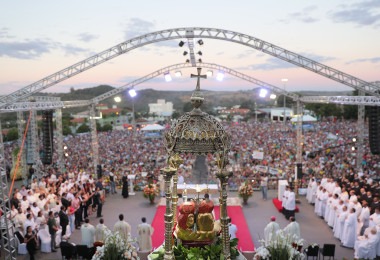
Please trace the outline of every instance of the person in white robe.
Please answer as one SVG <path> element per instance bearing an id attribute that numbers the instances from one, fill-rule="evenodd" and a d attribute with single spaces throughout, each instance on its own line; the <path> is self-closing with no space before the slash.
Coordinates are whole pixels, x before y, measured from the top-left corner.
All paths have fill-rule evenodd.
<path id="1" fill-rule="evenodd" d="M 124 216 L 125 215 L 121 214 L 119 216 L 119 221 L 116 222 L 114 226 L 114 232 L 119 232 L 120 236 L 126 241 L 127 241 L 130 239 L 131 227 L 125 220 L 124 222 Z"/>
<path id="2" fill-rule="evenodd" d="M 95 229 L 95 241 L 98 242 L 102 242 L 104 243 L 106 238 L 107 232 L 109 230 L 105 224 L 104 225 L 104 220 L 105 219 L 101 218 Z"/>
<path id="3" fill-rule="evenodd" d="M 85 219 L 85 223 L 80 227 L 82 238 L 82 244 L 85 245 L 90 248 L 94 246 L 93 245 L 95 241 L 95 227 L 89 223 L 89 218 Z"/>
<path id="4" fill-rule="evenodd" d="M 341 213 L 340 211 L 337 216 L 338 216 L 335 226 L 334 233 L 334 237 L 335 237 L 341 240 L 342 238 L 343 231 L 344 227 L 345 221 L 348 215 L 348 210 L 347 206 L 343 205 Z"/>
<path id="5" fill-rule="evenodd" d="M 308 184 L 306 198 L 309 203 L 311 203 L 312 199 L 312 186 L 315 181 L 314 178 L 311 177 Z"/>
<path id="6" fill-rule="evenodd" d="M 330 206 L 330 213 L 328 217 L 327 224 L 331 227 L 332 227 L 333 229 L 336 216 L 335 217 L 336 213 L 337 207 L 339 204 L 339 196 L 338 194 L 334 194 L 332 202 Z"/>
<path id="7" fill-rule="evenodd" d="M 369 227 L 370 210 L 368 206 L 368 204 L 364 199 L 362 202 L 362 209 L 360 214 L 358 218 L 358 223 L 357 234 L 358 236 L 362 235 L 365 229 Z"/>
<path id="8" fill-rule="evenodd" d="M 328 194 L 325 188 L 323 188 L 323 190 L 319 197 L 319 201 L 318 205 L 317 212 L 316 212 L 319 217 L 324 217 L 324 216 Z"/>
<path id="9" fill-rule="evenodd" d="M 312 184 L 311 197 L 311 202 L 309 203 L 314 204 L 315 204 L 316 198 L 316 193 L 318 188 L 318 184 L 315 180 Z"/>
<path id="10" fill-rule="evenodd" d="M 349 248 L 353 248 L 357 237 L 356 233 L 357 227 L 357 218 L 355 210 L 355 208 L 351 208 L 350 212 L 347 217 L 344 224 L 343 232 L 341 238 L 342 245 Z"/>
<path id="11" fill-rule="evenodd" d="M 333 183 L 335 184 L 335 186 L 333 190 L 333 194 L 337 194 L 340 195 L 342 191 L 341 187 L 340 187 L 338 182 Z"/>
<path id="12" fill-rule="evenodd" d="M 380 225 L 380 208 L 376 207 L 378 208 L 375 208 L 375 214 L 374 212 L 371 216 L 370 214 L 369 223 L 369 227 L 371 227 L 375 226 Z"/>
<path id="13" fill-rule="evenodd" d="M 355 249 L 354 253 L 354 257 L 358 259 L 372 259 L 376 258 L 376 247 L 379 240 L 379 236 L 377 233 L 377 229 L 374 227 L 369 230 L 371 231 L 367 233 L 369 234 L 364 234 L 363 236 L 359 236 L 355 243 L 354 249 Z"/>
<path id="14" fill-rule="evenodd" d="M 268 245 L 269 245 L 271 241 L 275 241 L 277 237 L 277 233 L 280 229 L 280 227 L 278 223 L 277 224 L 276 219 L 273 215 L 271 218 L 271 222 L 267 224 L 267 225 L 264 230 L 264 236 L 265 244 Z"/>
<path id="15" fill-rule="evenodd" d="M 330 213 L 333 200 L 333 197 L 331 193 L 328 193 L 328 197 L 326 201 L 326 205 L 325 212 L 323 217 L 324 217 L 325 222 L 328 222 L 329 217 Z"/>
<path id="16" fill-rule="evenodd" d="M 320 205 L 321 201 L 320 198 L 323 192 L 323 188 L 320 184 L 318 187 L 318 189 L 316 193 L 315 203 L 314 208 L 315 206 L 314 211 L 318 216 L 318 212 Z"/>
<path id="17" fill-rule="evenodd" d="M 293 188 L 294 187 L 289 187 L 289 192 L 286 200 L 285 209 L 286 209 L 285 214 L 286 219 L 289 219 L 292 215 L 294 218 L 295 214 L 296 206 L 296 201 L 295 194 Z"/>
<path id="18" fill-rule="evenodd" d="M 283 230 L 285 234 L 295 239 L 295 240 L 299 240 L 301 238 L 300 231 L 300 226 L 298 222 L 296 222 L 295 217 L 291 217 L 289 218 L 290 222 Z"/>
<path id="19" fill-rule="evenodd" d="M 343 186 L 342 191 L 342 192 L 339 196 L 339 198 L 345 202 L 346 203 L 349 199 L 349 195 L 345 188 Z"/>
<path id="20" fill-rule="evenodd" d="M 283 194 L 282 199 L 282 213 L 284 213 L 285 215 L 286 209 L 286 202 L 289 192 L 289 186 L 286 186 L 286 188 Z"/>
<path id="21" fill-rule="evenodd" d="M 152 249 L 152 235 L 154 231 L 153 227 L 150 224 L 146 223 L 146 219 L 144 216 L 142 219 L 142 223 L 137 226 L 138 240 L 139 247 L 139 251 L 148 252 L 150 252 Z"/>

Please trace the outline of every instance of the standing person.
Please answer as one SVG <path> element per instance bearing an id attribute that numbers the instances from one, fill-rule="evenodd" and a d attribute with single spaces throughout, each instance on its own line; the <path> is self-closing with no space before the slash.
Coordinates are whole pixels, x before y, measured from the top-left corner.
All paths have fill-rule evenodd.
<path id="1" fill-rule="evenodd" d="M 285 234 L 292 236 L 290 237 L 294 237 L 298 239 L 300 239 L 301 238 L 300 233 L 300 226 L 298 222 L 296 222 L 295 216 L 294 218 L 293 216 L 289 218 L 290 222 L 283 230 Z"/>
<path id="2" fill-rule="evenodd" d="M 114 226 L 114 232 L 119 232 L 120 236 L 126 241 L 130 240 L 129 239 L 130 234 L 131 230 L 131 226 L 126 222 L 125 223 L 123 214 L 120 214 L 119 217 L 119 221 L 116 222 Z"/>
<path id="3" fill-rule="evenodd" d="M 128 193 L 128 175 L 126 174 L 124 174 L 122 178 L 122 184 L 123 182 L 122 189 L 122 194 L 123 198 L 128 198 L 129 194 Z"/>
<path id="4" fill-rule="evenodd" d="M 287 197 L 286 204 L 285 209 L 286 207 L 286 212 L 285 216 L 287 220 L 288 219 L 293 216 L 294 218 L 295 214 L 296 205 L 295 200 L 295 194 L 293 188 L 294 187 L 289 187 L 289 192 Z"/>
<path id="5" fill-rule="evenodd" d="M 99 187 L 96 187 L 95 193 L 93 197 L 93 205 L 97 206 L 97 218 L 99 218 L 103 217 L 102 214 L 102 205 L 100 189 Z"/>
<path id="6" fill-rule="evenodd" d="M 99 221 L 99 223 L 96 227 L 95 232 L 95 242 L 103 242 L 104 244 L 106 237 L 106 232 L 108 229 L 106 225 L 104 225 L 104 220 L 102 217 Z"/>
<path id="7" fill-rule="evenodd" d="M 59 214 L 59 219 L 60 225 L 62 229 L 62 236 L 63 238 L 66 234 L 67 225 L 69 225 L 69 219 L 67 213 L 66 215 L 66 210 L 65 206 L 61 206 L 61 208 Z"/>
<path id="8" fill-rule="evenodd" d="M 113 167 L 109 173 L 110 184 L 111 192 L 110 190 L 111 194 L 115 194 L 117 193 L 116 191 L 115 176 L 114 171 L 115 171 Z"/>
<path id="9" fill-rule="evenodd" d="M 30 260 L 35 260 L 34 255 L 37 248 L 37 240 L 36 235 L 33 231 L 31 226 L 28 226 L 27 228 L 27 232 L 25 236 L 24 237 L 24 243 L 26 243 L 26 247 L 28 252 L 30 256 Z"/>
<path id="10" fill-rule="evenodd" d="M 268 186 L 268 178 L 265 173 L 261 175 L 260 183 L 262 194 L 264 200 L 267 200 Z"/>
<path id="11" fill-rule="evenodd" d="M 89 223 L 89 219 L 87 218 L 86 217 L 85 222 L 81 227 L 82 243 L 82 244 L 87 245 L 88 248 L 92 248 L 95 241 L 95 227 Z"/>
<path id="12" fill-rule="evenodd" d="M 54 215 L 52 211 L 49 211 L 48 216 L 49 218 L 47 224 L 49 229 L 49 233 L 51 236 L 51 248 L 52 252 L 56 252 L 55 247 L 56 249 L 56 233 L 59 229 L 55 219 Z"/>
<path id="13" fill-rule="evenodd" d="M 355 208 L 351 208 L 349 213 L 345 221 L 343 231 L 341 235 L 341 238 L 342 246 L 350 248 L 353 248 L 357 237 L 357 219 L 356 212 Z"/>
<path id="14" fill-rule="evenodd" d="M 152 249 L 152 238 L 151 238 L 154 231 L 150 224 L 146 223 L 146 218 L 144 217 L 141 219 L 142 223 L 143 224 L 139 224 L 137 228 L 138 236 L 139 251 L 150 252 Z"/>
<path id="15" fill-rule="evenodd" d="M 274 216 L 271 217 L 271 222 L 268 224 L 267 225 L 264 230 L 264 234 L 265 244 L 268 245 L 271 241 L 275 241 L 277 236 L 277 231 L 281 230 L 279 225 L 276 221 L 276 217 Z"/>
<path id="16" fill-rule="evenodd" d="M 73 232 L 75 228 L 75 211 L 76 211 L 74 207 L 72 205 L 70 206 L 69 206 L 67 210 L 68 214 L 69 221 L 70 231 Z"/>
<path id="17" fill-rule="evenodd" d="M 236 238 L 237 230 L 238 230 L 236 225 L 232 223 L 232 222 L 231 218 L 228 218 L 228 227 L 229 231 L 230 239 L 231 240 L 235 238 Z"/>

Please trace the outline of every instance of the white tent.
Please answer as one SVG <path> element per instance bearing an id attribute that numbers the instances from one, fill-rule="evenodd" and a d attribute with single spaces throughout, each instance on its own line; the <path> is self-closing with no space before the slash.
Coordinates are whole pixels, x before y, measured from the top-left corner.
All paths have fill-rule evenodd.
<path id="1" fill-rule="evenodd" d="M 309 115 L 303 115 L 302 118 L 302 122 L 313 122 L 317 121 L 317 119 Z M 297 116 L 293 118 L 292 117 L 291 122 L 297 122 L 298 120 L 298 116 Z"/>
<path id="2" fill-rule="evenodd" d="M 145 127 L 140 130 L 144 131 L 156 131 L 165 129 L 166 128 L 158 124 L 149 124 L 151 125 L 146 125 Z"/>

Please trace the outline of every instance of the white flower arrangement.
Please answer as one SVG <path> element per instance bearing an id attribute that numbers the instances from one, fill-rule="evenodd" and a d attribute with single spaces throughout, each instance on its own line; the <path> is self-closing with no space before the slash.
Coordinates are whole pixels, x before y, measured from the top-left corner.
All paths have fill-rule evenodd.
<path id="1" fill-rule="evenodd" d="M 284 234 L 285 233 L 281 230 L 276 233 L 276 238 L 271 240 L 268 244 L 264 240 L 260 240 L 261 246 L 255 250 L 254 260 L 262 260 L 266 259 L 279 260 L 301 260 L 305 259 L 305 255 L 301 251 L 302 248 L 305 241 L 296 237 Z"/>
<path id="2" fill-rule="evenodd" d="M 106 231 L 106 237 L 104 245 L 100 247 L 99 246 L 91 260 L 104 260 L 108 259 L 127 260 L 140 260 L 137 253 L 137 249 L 128 241 L 124 240 L 118 232 L 113 234 L 109 231 Z"/>

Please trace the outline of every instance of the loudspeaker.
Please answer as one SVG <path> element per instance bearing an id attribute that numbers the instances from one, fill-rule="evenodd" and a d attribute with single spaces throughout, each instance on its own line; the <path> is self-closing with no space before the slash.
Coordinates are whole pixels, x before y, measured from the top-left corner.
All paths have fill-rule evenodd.
<path id="1" fill-rule="evenodd" d="M 53 138 L 54 134 L 53 129 L 53 113 L 52 109 L 47 111 L 43 111 L 42 114 L 42 132 L 43 136 L 42 140 L 43 146 L 43 155 L 41 159 L 42 163 L 46 165 L 48 164 L 52 164 L 53 150 Z"/>
<path id="2" fill-rule="evenodd" d="M 369 131 L 369 142 L 371 153 L 379 155 L 380 153 L 380 107 L 378 106 L 372 106 L 368 107 L 368 113 L 369 125 L 368 123 Z"/>
<path id="3" fill-rule="evenodd" d="M 101 165 L 97 165 L 97 179 L 100 179 L 102 176 L 102 166 Z"/>
<path id="4" fill-rule="evenodd" d="M 302 179 L 302 163 L 297 163 L 296 168 L 297 179 L 300 180 Z"/>

